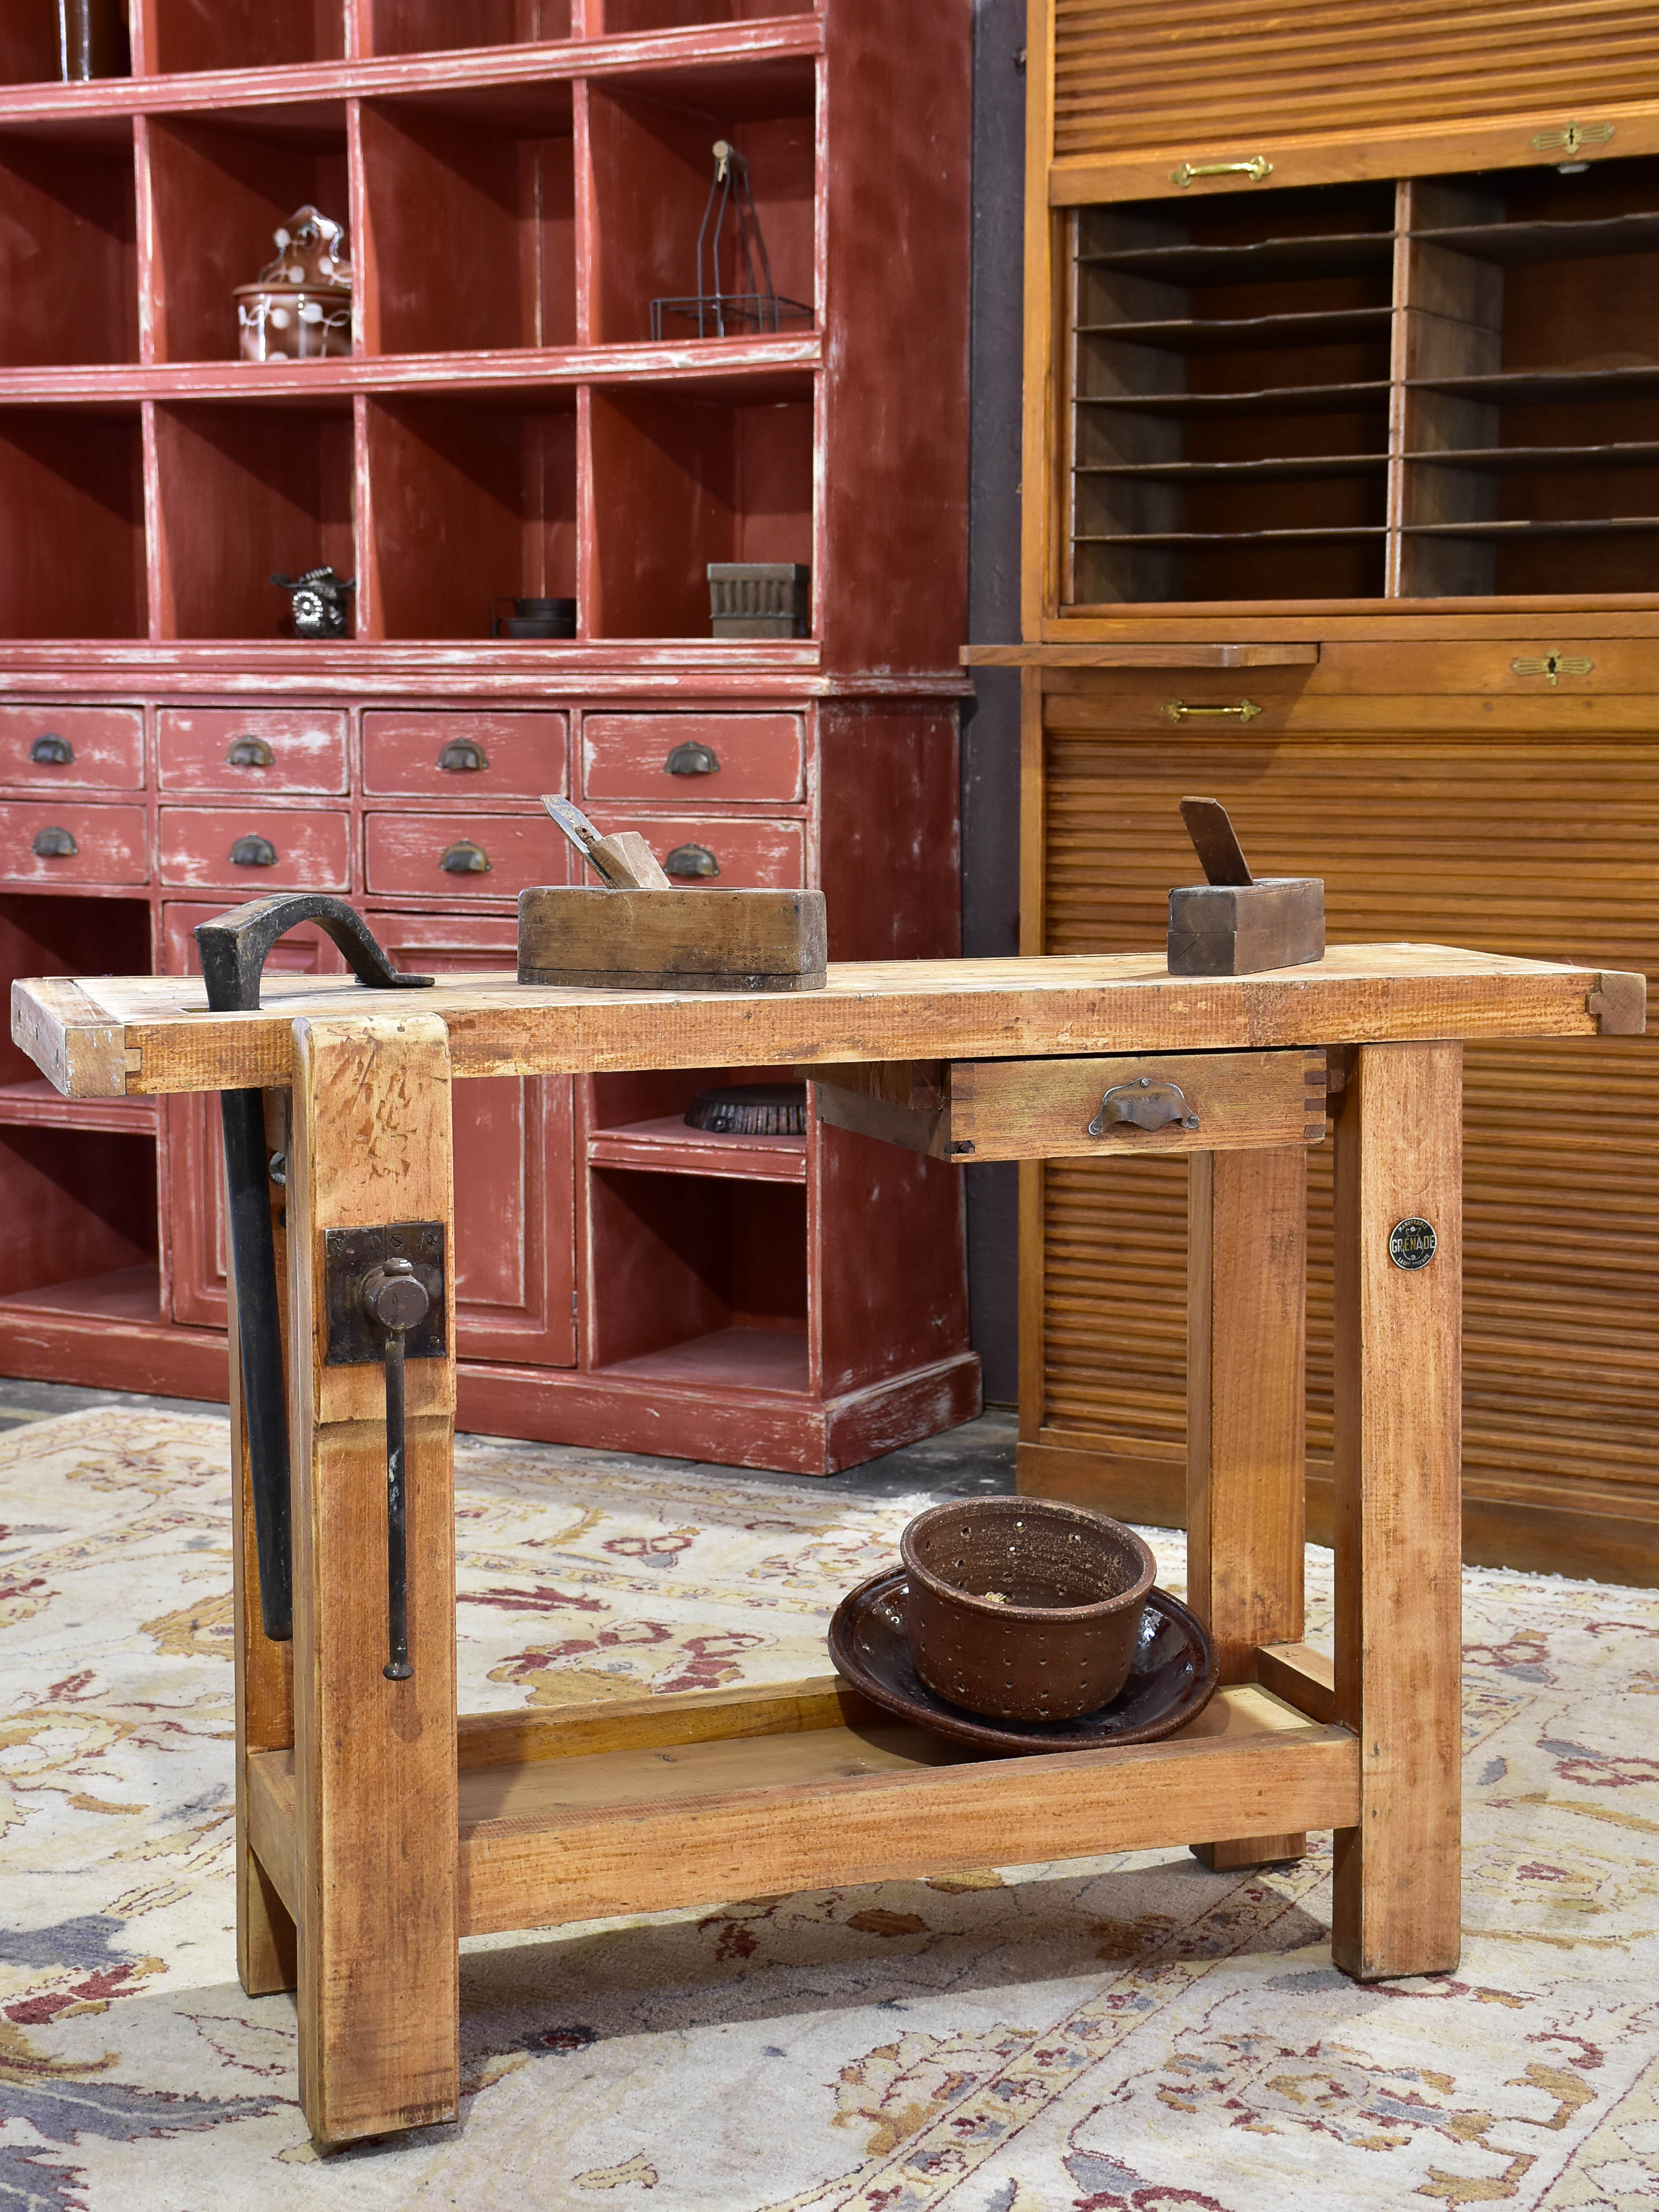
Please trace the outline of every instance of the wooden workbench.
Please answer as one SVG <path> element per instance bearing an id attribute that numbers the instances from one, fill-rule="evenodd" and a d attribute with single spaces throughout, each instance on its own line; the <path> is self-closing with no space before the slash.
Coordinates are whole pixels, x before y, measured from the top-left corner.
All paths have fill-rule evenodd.
<path id="1" fill-rule="evenodd" d="M 1642 978 L 1433 947 L 1336 947 L 1317 966 L 1238 979 L 1173 981 L 1160 955 L 832 967 L 823 992 L 742 996 L 543 990 L 489 977 L 394 994 L 340 980 L 268 978 L 259 1012 L 209 1013 L 198 984 L 176 978 L 44 980 L 15 986 L 13 1035 L 60 1089 L 76 1097 L 265 1087 L 284 1149 L 295 1615 L 292 1645 L 265 1641 L 251 1592 L 252 1535 L 245 1459 L 237 1549 L 239 1968 L 250 1995 L 298 1987 L 301 2100 L 324 2144 L 448 2118 L 458 2100 L 457 1942 L 462 1934 L 1148 1845 L 1194 1843 L 1212 1865 L 1238 1867 L 1297 1853 L 1307 1829 L 1337 1831 L 1334 1956 L 1361 1978 L 1449 1970 L 1459 1954 L 1460 1042 L 1467 1037 L 1589 1036 L 1642 1028 Z M 408 1365 L 410 1680 L 386 1679 L 386 1475 L 381 1370 L 326 1363 L 323 1266 L 327 1230 L 451 1219 L 451 1079 L 679 1066 L 833 1067 L 842 1109 L 857 1115 L 859 1064 L 910 1063 L 905 1080 L 871 1085 L 874 1107 L 903 1116 L 924 1094 L 976 1161 L 1043 1149 L 1089 1156 L 1148 1149 L 1145 1130 L 1083 1134 L 1104 1081 L 1171 1080 L 1176 1054 L 1200 1127 L 1155 1132 L 1152 1146 L 1191 1151 L 1189 1596 L 1218 1641 L 1224 1686 L 1202 1718 L 1170 1741 L 1139 1747 L 990 1761 L 872 1711 L 835 1680 L 456 1720 L 453 1515 L 453 1350 Z M 1337 1116 L 1335 1668 L 1301 1645 L 1305 1146 L 1324 1139 L 1313 1047 L 1325 1050 Z M 1434 1257 L 1414 1269 L 1390 1260 L 1390 1234 L 1402 1220 L 1432 1225 Z"/>

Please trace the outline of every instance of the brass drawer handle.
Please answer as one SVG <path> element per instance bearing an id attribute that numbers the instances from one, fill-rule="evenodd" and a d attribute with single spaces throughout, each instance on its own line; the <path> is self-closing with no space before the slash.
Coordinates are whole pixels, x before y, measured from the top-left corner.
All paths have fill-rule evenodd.
<path id="1" fill-rule="evenodd" d="M 713 749 L 698 741 L 685 741 L 676 745 L 668 755 L 665 764 L 665 773 L 681 776 L 707 775 L 720 772 L 720 764 Z"/>
<path id="2" fill-rule="evenodd" d="M 1552 688 L 1555 688 L 1561 675 L 1583 676 L 1592 672 L 1595 663 L 1589 655 L 1564 655 L 1552 652 L 1541 657 L 1523 657 L 1512 659 L 1510 665 L 1513 672 L 1519 677 L 1544 676 Z"/>
<path id="3" fill-rule="evenodd" d="M 443 746 L 437 758 L 436 765 L 439 770 L 450 773 L 478 772 L 488 769 L 489 761 L 482 749 L 473 740 L 459 738 L 449 741 Z"/>
<path id="4" fill-rule="evenodd" d="M 1109 1134 L 1113 1127 L 1122 1125 L 1153 1131 L 1173 1125 L 1196 1131 L 1200 1122 L 1178 1085 L 1143 1076 L 1134 1082 L 1114 1086 L 1104 1092 L 1096 1115 L 1087 1126 L 1087 1133 L 1097 1138 Z"/>
<path id="5" fill-rule="evenodd" d="M 1194 704 L 1177 700 L 1165 703 L 1160 710 L 1166 718 L 1177 722 L 1188 718 L 1237 716 L 1246 723 L 1264 711 L 1261 705 L 1247 698 L 1235 704 Z"/>
<path id="6" fill-rule="evenodd" d="M 48 826 L 39 830 L 33 837 L 32 848 L 34 856 L 43 858 L 75 857 L 79 851 L 76 843 L 70 832 L 62 827 Z"/>
<path id="7" fill-rule="evenodd" d="M 238 768 L 268 768 L 274 765 L 274 754 L 270 745 L 264 740 L 253 735 L 244 735 L 236 738 L 230 746 L 227 757 L 228 765 Z"/>
<path id="8" fill-rule="evenodd" d="M 475 842 L 463 839 L 448 847 L 441 855 L 439 865 L 443 871 L 455 874 L 490 872 L 492 866 L 484 850 Z"/>
<path id="9" fill-rule="evenodd" d="M 1248 160 L 1194 164 L 1184 161 L 1171 173 L 1171 181 L 1183 190 L 1200 179 L 1240 174 L 1254 181 L 1261 181 L 1273 173 L 1273 162 L 1259 155 Z"/>
<path id="10" fill-rule="evenodd" d="M 74 756 L 71 745 L 58 734 L 47 732 L 37 737 L 31 746 L 29 756 L 31 763 L 40 765 L 72 765 Z"/>
<path id="11" fill-rule="evenodd" d="M 279 857 L 276 848 L 266 837 L 257 834 L 249 834 L 238 838 L 233 844 L 228 858 L 232 866 L 266 867 L 276 865 Z"/>
<path id="12" fill-rule="evenodd" d="M 663 863 L 665 872 L 672 877 L 710 878 L 719 876 L 720 872 L 717 859 L 713 851 L 696 844 L 687 844 L 672 850 Z"/>

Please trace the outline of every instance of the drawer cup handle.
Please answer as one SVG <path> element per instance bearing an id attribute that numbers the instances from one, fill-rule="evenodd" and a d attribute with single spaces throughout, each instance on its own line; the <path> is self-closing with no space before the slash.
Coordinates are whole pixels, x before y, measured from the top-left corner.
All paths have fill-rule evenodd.
<path id="1" fill-rule="evenodd" d="M 720 872 L 717 859 L 712 851 L 696 844 L 688 844 L 675 848 L 666 857 L 663 866 L 670 877 L 710 878 L 719 876 Z"/>
<path id="2" fill-rule="evenodd" d="M 1261 705 L 1247 698 L 1235 704 L 1194 704 L 1177 700 L 1165 703 L 1160 710 L 1166 718 L 1176 722 L 1193 717 L 1237 717 L 1247 723 L 1262 713 L 1263 709 Z"/>
<path id="3" fill-rule="evenodd" d="M 31 763 L 40 765 L 69 765 L 74 762 L 73 750 L 70 743 L 57 734 L 47 732 L 37 737 L 31 745 L 29 756 Z"/>
<path id="4" fill-rule="evenodd" d="M 489 766 L 488 757 L 476 743 L 469 739 L 455 739 L 445 744 L 438 756 L 436 765 L 440 771 L 453 773 L 484 771 Z"/>
<path id="5" fill-rule="evenodd" d="M 1173 1125 L 1195 1131 L 1200 1126 L 1199 1115 L 1192 1111 L 1182 1088 L 1172 1082 L 1156 1082 L 1150 1077 L 1141 1077 L 1133 1083 L 1113 1086 L 1103 1093 L 1097 1113 L 1087 1126 L 1087 1133 L 1094 1137 L 1106 1136 L 1115 1127 L 1125 1125 L 1152 1132 Z"/>
<path id="6" fill-rule="evenodd" d="M 680 776 L 699 776 L 719 773 L 720 763 L 712 748 L 698 741 L 685 741 L 676 745 L 670 752 L 665 764 L 666 773 Z"/>
<path id="7" fill-rule="evenodd" d="M 239 768 L 268 768 L 274 765 L 274 752 L 266 742 L 254 735 L 244 735 L 236 738 L 230 746 L 227 757 L 229 766 Z"/>
<path id="8" fill-rule="evenodd" d="M 231 865 L 240 867 L 269 867 L 277 864 L 278 854 L 273 844 L 262 835 L 250 834 L 238 838 L 230 848 L 229 860 Z"/>
<path id="9" fill-rule="evenodd" d="M 440 866 L 442 870 L 452 874 L 482 873 L 490 872 L 492 865 L 483 849 L 475 842 L 463 840 L 448 847 L 441 856 Z"/>
<path id="10" fill-rule="evenodd" d="M 33 836 L 32 848 L 34 855 L 40 858 L 75 857 L 79 850 L 73 836 L 66 830 L 57 825 L 41 828 Z"/>

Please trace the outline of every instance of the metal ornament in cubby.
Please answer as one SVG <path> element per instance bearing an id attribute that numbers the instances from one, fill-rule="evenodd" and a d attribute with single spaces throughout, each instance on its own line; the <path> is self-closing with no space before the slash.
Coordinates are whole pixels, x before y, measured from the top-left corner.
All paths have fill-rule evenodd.
<path id="1" fill-rule="evenodd" d="M 353 269 L 346 256 L 344 227 L 308 204 L 299 209 L 273 235 L 279 252 L 252 283 L 235 289 L 242 359 L 253 362 L 305 360 L 343 356 L 350 354 Z"/>
<path id="2" fill-rule="evenodd" d="M 298 578 L 289 578 L 276 571 L 270 575 L 271 584 L 291 593 L 294 627 L 297 635 L 306 640 L 332 639 L 345 636 L 347 627 L 346 596 L 355 589 L 355 580 L 342 580 L 330 565 L 307 570 Z"/>
<path id="3" fill-rule="evenodd" d="M 781 331 L 785 320 L 813 322 L 811 306 L 779 295 L 775 289 L 769 258 L 753 199 L 746 160 L 730 143 L 721 139 L 714 143 L 714 172 L 696 242 L 696 292 L 690 295 L 658 297 L 650 302 L 651 334 L 654 342 L 663 340 L 665 316 L 695 323 L 697 337 L 720 337 Z M 731 276 L 737 280 L 731 289 L 721 289 L 722 253 Z"/>
<path id="4" fill-rule="evenodd" d="M 707 568 L 711 605 L 711 634 L 716 638 L 798 638 L 808 635 L 811 569 L 808 564 L 792 562 L 710 562 Z"/>

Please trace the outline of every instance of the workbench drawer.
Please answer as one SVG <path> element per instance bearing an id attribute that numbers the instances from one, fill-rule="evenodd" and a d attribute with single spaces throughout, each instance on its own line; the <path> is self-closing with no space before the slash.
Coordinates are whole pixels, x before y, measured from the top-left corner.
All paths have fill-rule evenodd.
<path id="1" fill-rule="evenodd" d="M 793 889 L 805 884 L 803 824 L 796 821 L 756 817 L 661 816 L 625 811 L 606 811 L 602 826 L 608 831 L 638 830 L 678 888 L 697 888 L 706 884 L 727 888 Z"/>
<path id="2" fill-rule="evenodd" d="M 47 791 L 64 789 L 138 790 L 144 783 L 142 714 L 137 708 L 53 705 L 0 706 L 0 783 Z"/>
<path id="3" fill-rule="evenodd" d="M 1142 1155 L 1285 1147 L 1321 1142 L 1326 1125 L 1327 1058 L 1322 1048 L 1287 1050 L 934 1063 L 884 1063 L 800 1070 L 813 1079 L 821 1120 L 942 1158 L 987 1161 Z"/>
<path id="4" fill-rule="evenodd" d="M 415 896 L 447 905 L 458 898 L 514 901 L 524 887 L 568 884 L 574 854 L 562 833 L 545 813 L 493 814 L 405 812 L 369 812 L 365 822 L 367 885 L 371 893 L 384 896 Z"/>
<path id="5" fill-rule="evenodd" d="M 364 790 L 373 795 L 423 795 L 469 804 L 501 799 L 535 799 L 544 792 L 564 793 L 568 784 L 568 717 L 562 713 L 414 713 L 373 710 L 363 716 Z"/>
<path id="6" fill-rule="evenodd" d="M 109 884 L 141 884 L 148 880 L 144 809 L 141 806 L 103 805 L 68 799 L 40 802 L 9 801 L 0 807 L 0 880 L 70 887 Z"/>
<path id="7" fill-rule="evenodd" d="M 789 714 L 694 715 L 680 714 L 589 714 L 583 719 L 581 744 L 585 794 L 592 800 L 630 799 L 660 805 L 682 805 L 692 793 L 719 804 L 754 802 L 791 803 L 802 797 L 805 732 L 800 717 Z"/>
<path id="8" fill-rule="evenodd" d="M 187 887 L 223 886 L 234 888 L 239 899 L 247 900 L 283 889 L 344 890 L 350 885 L 349 817 L 344 809 L 194 808 L 163 807 L 157 817 L 160 877 L 164 884 Z"/>
<path id="9" fill-rule="evenodd" d="M 159 783 L 163 791 L 343 794 L 348 787 L 346 717 L 343 713 L 308 710 L 182 709 L 161 709 L 157 719 Z"/>

